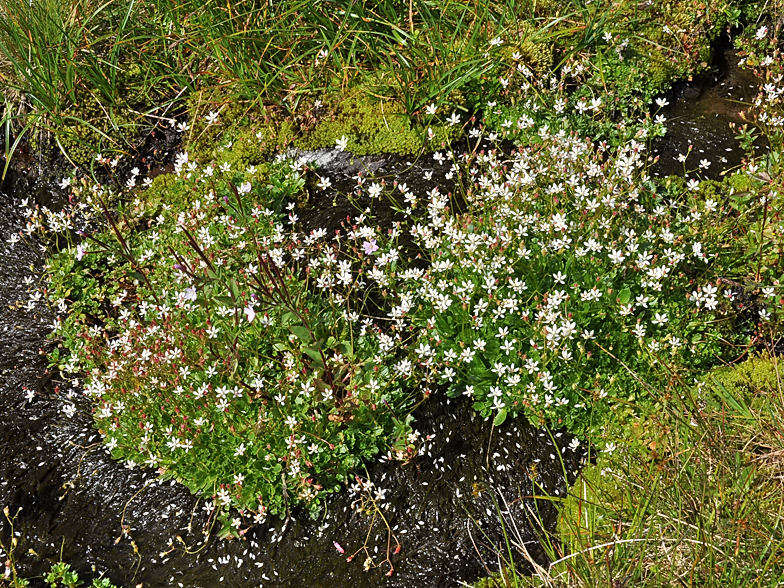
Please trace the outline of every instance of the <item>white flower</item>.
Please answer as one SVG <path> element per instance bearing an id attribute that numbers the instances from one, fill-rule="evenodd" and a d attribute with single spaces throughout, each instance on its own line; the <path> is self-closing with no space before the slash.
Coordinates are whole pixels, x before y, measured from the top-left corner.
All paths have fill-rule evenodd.
<path id="1" fill-rule="evenodd" d="M 324 190 L 330 187 L 331 187 L 332 183 L 328 177 L 323 178 L 319 177 L 320 182 L 316 185 L 320 188 L 318 189 Z"/>
<path id="2" fill-rule="evenodd" d="M 668 316 L 665 314 L 656 313 L 654 318 L 652 322 L 655 324 L 662 326 L 667 322 L 668 322 Z"/>
<path id="3" fill-rule="evenodd" d="M 436 114 L 437 110 L 436 104 L 432 103 L 430 105 L 426 107 L 426 113 L 428 116 L 432 116 Z"/>
<path id="4" fill-rule="evenodd" d="M 655 101 L 658 107 L 662 108 L 670 104 L 669 103 L 666 99 L 667 98 L 657 98 Z"/>
<path id="5" fill-rule="evenodd" d="M 455 112 L 452 113 L 452 114 L 447 120 L 450 126 L 453 126 L 460 123 L 460 119 L 459 115 Z"/>
<path id="6" fill-rule="evenodd" d="M 252 323 L 256 315 L 256 313 L 252 305 L 249 304 L 244 310 L 245 315 L 246 314 L 248 322 Z"/>
<path id="7" fill-rule="evenodd" d="M 209 114 L 205 116 L 205 119 L 208 125 L 211 125 L 217 122 L 218 116 L 218 112 L 212 111 L 211 110 Z"/>
<path id="8" fill-rule="evenodd" d="M 761 26 L 756 32 L 755 37 L 758 41 L 766 37 L 768 32 L 768 28 L 766 26 Z"/>
<path id="9" fill-rule="evenodd" d="M 419 346 L 415 351 L 420 358 L 432 356 L 432 350 L 429 344 L 421 342 Z"/>
<path id="10" fill-rule="evenodd" d="M 347 147 L 348 139 L 344 134 L 340 139 L 336 139 L 336 147 L 340 152 L 344 151 Z"/>

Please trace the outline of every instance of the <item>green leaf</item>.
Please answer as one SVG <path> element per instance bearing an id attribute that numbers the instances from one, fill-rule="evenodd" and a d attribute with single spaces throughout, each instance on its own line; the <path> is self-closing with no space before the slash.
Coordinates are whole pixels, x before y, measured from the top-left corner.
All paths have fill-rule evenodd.
<path id="1" fill-rule="evenodd" d="M 496 416 L 494 420 L 494 426 L 498 427 L 498 426 L 502 425 L 505 421 L 507 416 L 507 410 L 505 409 L 501 409 Z"/>
<path id="2" fill-rule="evenodd" d="M 308 330 L 308 329 L 302 326 L 290 326 L 289 328 L 292 333 L 305 343 L 311 343 L 312 339 Z"/>
<path id="3" fill-rule="evenodd" d="M 480 402 L 478 401 L 473 403 L 473 409 L 478 412 L 482 412 L 484 410 L 491 404 L 487 402 Z"/>
<path id="4" fill-rule="evenodd" d="M 343 341 L 338 344 L 337 348 L 347 357 L 352 358 L 353 356 L 353 349 L 352 345 L 350 341 Z"/>
<path id="5" fill-rule="evenodd" d="M 460 396 L 465 389 L 465 387 L 459 387 L 456 385 L 451 385 L 447 391 L 447 396 L 451 398 L 456 398 Z"/>
<path id="6" fill-rule="evenodd" d="M 304 347 L 302 350 L 304 354 L 308 355 L 319 367 L 324 368 L 323 360 L 320 352 L 318 349 L 311 347 Z"/>
<path id="7" fill-rule="evenodd" d="M 625 288 L 619 292 L 618 299 L 620 304 L 627 304 L 629 300 L 631 297 L 631 292 L 629 288 Z"/>

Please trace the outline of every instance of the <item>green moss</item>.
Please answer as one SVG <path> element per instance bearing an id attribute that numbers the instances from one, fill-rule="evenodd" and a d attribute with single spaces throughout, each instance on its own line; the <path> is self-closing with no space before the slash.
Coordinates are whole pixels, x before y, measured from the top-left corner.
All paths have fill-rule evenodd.
<path id="1" fill-rule="evenodd" d="M 419 152 L 425 145 L 426 131 L 413 125 L 403 106 L 395 101 L 379 100 L 361 92 L 354 92 L 345 98 L 326 99 L 322 108 L 329 113 L 315 122 L 312 127 L 304 129 L 294 141 L 294 145 L 298 148 L 308 150 L 334 146 L 337 140 L 344 136 L 348 139 L 347 150 L 356 155 L 367 155 L 381 153 L 409 154 Z M 434 134 L 432 141 L 436 144 L 452 140 L 457 135 L 442 125 L 433 125 L 431 128 Z"/>
<path id="2" fill-rule="evenodd" d="M 187 108 L 191 114 L 190 129 L 184 140 L 184 147 L 188 152 L 191 159 L 202 163 L 213 162 L 217 164 L 228 163 L 235 169 L 242 169 L 251 165 L 259 165 L 268 160 L 277 149 L 285 146 L 286 141 L 285 124 L 255 103 L 235 100 L 217 91 L 207 96 L 194 97 L 188 101 Z M 205 117 L 211 110 L 218 113 L 218 122 L 209 125 Z"/>
<path id="3" fill-rule="evenodd" d="M 540 75 L 546 75 L 553 69 L 554 63 L 554 52 L 555 46 L 551 43 L 539 42 L 535 41 L 535 33 L 536 29 L 532 23 L 527 22 L 522 25 L 520 34 L 521 40 L 516 50 L 521 54 L 521 61 L 527 65 L 531 70 Z"/>
<path id="4" fill-rule="evenodd" d="M 761 393 L 768 393 L 779 389 L 779 373 L 777 369 L 777 362 L 767 354 L 759 354 L 751 357 L 746 361 L 735 366 L 714 370 L 707 379 L 708 383 L 715 389 L 721 392 L 729 392 L 733 397 L 742 399 L 749 404 L 754 404 L 754 399 Z"/>
<path id="5" fill-rule="evenodd" d="M 189 107 L 192 112 L 199 113 L 193 118 L 185 146 L 192 160 L 202 162 L 227 163 L 239 171 L 251 165 L 262 166 L 277 152 L 283 151 L 292 146 L 304 150 L 334 147 L 339 139 L 347 137 L 347 151 L 360 156 L 383 153 L 414 154 L 431 145 L 437 148 L 456 140 L 460 133 L 460 128 L 436 123 L 424 128 L 415 124 L 399 102 L 379 100 L 363 92 L 356 91 L 346 96 L 325 96 L 321 101 L 301 104 L 295 117 L 271 114 L 255 106 L 250 107 L 246 104 L 226 102 L 223 107 L 215 106 L 213 110 L 220 111 L 219 123 L 208 125 L 204 117 L 209 109 L 204 105 L 215 104 L 219 97 Z M 433 135 L 428 139 L 428 127 Z"/>
<path id="6" fill-rule="evenodd" d="M 725 180 L 736 193 L 751 191 L 755 189 L 757 182 L 746 173 L 735 173 L 728 176 Z"/>

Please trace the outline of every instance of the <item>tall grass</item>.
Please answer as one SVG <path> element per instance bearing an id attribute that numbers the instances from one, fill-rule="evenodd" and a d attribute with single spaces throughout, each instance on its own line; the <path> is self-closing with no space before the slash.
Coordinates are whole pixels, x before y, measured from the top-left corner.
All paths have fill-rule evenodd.
<path id="1" fill-rule="evenodd" d="M 286 2 L 195 0 L 110 0 L 102 3 L 91 0 L 45 0 L 33 3 L 22 0 L 1 0 L 0 5 L 0 69 L 10 107 L 6 109 L 4 122 L 17 132 L 5 152 L 9 156 L 29 127 L 56 131 L 55 138 L 74 125 L 86 126 L 90 132 L 74 134 L 70 141 L 80 145 L 98 141 L 118 149 L 130 147 L 122 136 L 138 134 L 140 125 L 154 125 L 157 119 L 145 117 L 157 108 L 198 95 L 212 102 L 243 101 L 250 107 L 274 107 L 286 115 L 320 98 L 360 87 L 369 97 L 402 105 L 404 112 L 424 122 L 424 107 L 433 103 L 472 112 L 503 89 L 499 81 L 500 64 L 522 43 L 551 43 L 577 38 L 564 52 L 564 57 L 596 41 L 605 17 L 597 17 L 597 10 L 572 1 L 543 17 L 532 0 L 437 2 L 430 0 L 293 0 Z"/>
<path id="2" fill-rule="evenodd" d="M 27 130 L 34 126 L 47 130 L 66 130 L 77 125 L 85 125 L 109 142 L 115 140 L 84 117 L 88 102 L 100 109 L 116 131 L 115 110 L 121 102 L 121 88 L 118 84 L 118 73 L 121 69 L 121 48 L 127 32 L 134 6 L 134 0 L 127 3 L 110 2 L 100 3 L 93 0 L 78 0 L 68 3 L 57 0 L 44 0 L 33 2 L 22 0 L 4 0 L 0 5 L 0 74 L 5 85 L 6 101 L 3 123 L 9 138 L 5 143 L 7 168 L 8 160 Z M 16 117 L 21 120 L 23 129 L 11 144 L 9 128 Z"/>
<path id="3" fill-rule="evenodd" d="M 533 567 L 533 575 L 509 574 L 482 581 L 481 586 L 502 585 L 582 588 L 628 586 L 645 587 L 664 586 L 759 587 L 780 586 L 784 581 L 784 396 L 781 385 L 781 364 L 776 358 L 760 357 L 736 368 L 720 370 L 697 387 L 678 387 L 661 396 L 656 410 L 639 419 L 613 453 L 602 453 L 581 474 L 566 500 L 553 497 L 561 506 L 557 533 L 546 532 L 536 511 L 529 518 L 539 526 L 541 543 L 552 563 L 544 567 L 529 557 L 520 540 L 497 548 L 507 562 L 513 554 Z M 510 520 L 505 523 L 511 533 L 515 528 Z"/>

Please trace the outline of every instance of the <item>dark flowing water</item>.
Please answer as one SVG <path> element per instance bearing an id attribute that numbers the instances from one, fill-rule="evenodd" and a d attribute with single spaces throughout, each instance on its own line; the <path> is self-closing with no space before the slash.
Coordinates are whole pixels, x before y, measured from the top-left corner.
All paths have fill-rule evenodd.
<path id="1" fill-rule="evenodd" d="M 661 113 L 667 118 L 667 133 L 664 137 L 655 141 L 651 154 L 659 156 L 659 161 L 651 170 L 653 177 L 675 174 L 692 178 L 717 179 L 740 165 L 744 154 L 736 138 L 737 132 L 731 129 L 730 124 L 741 125 L 745 123 L 741 115 L 750 107 L 757 90 L 757 80 L 751 72 L 739 68 L 737 54 L 733 48 L 723 46 L 716 50 L 715 73 L 697 78 L 693 81 L 676 83 L 664 96 L 670 104 L 662 109 Z M 694 146 L 685 163 L 678 161 L 679 154 L 687 155 L 690 145 Z M 699 169 L 700 160 L 706 160 L 711 163 L 707 169 Z M 759 155 L 767 149 L 767 145 L 759 144 L 756 149 Z"/>

